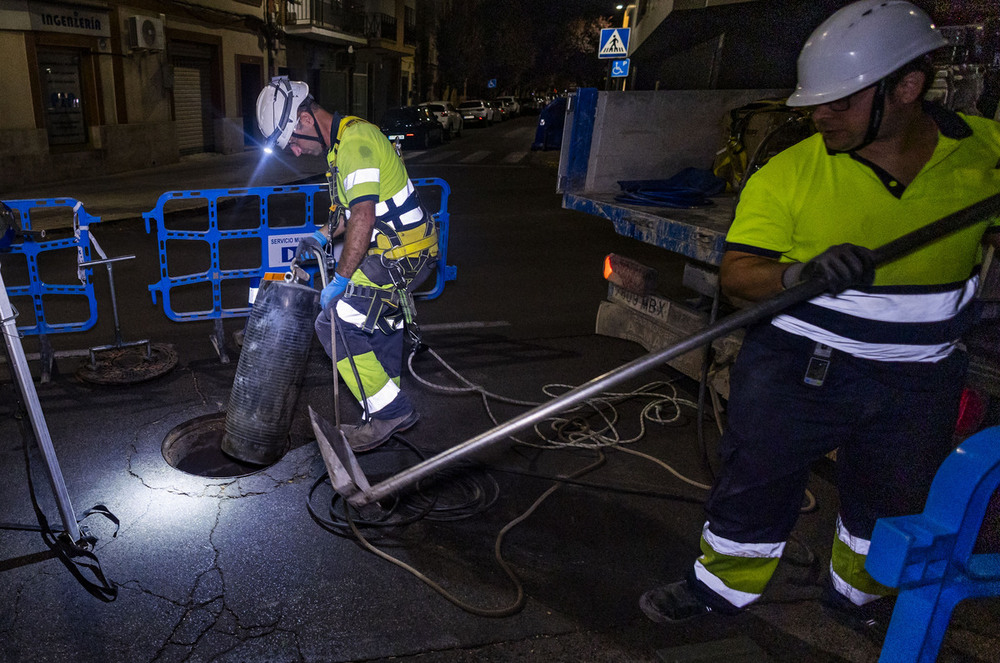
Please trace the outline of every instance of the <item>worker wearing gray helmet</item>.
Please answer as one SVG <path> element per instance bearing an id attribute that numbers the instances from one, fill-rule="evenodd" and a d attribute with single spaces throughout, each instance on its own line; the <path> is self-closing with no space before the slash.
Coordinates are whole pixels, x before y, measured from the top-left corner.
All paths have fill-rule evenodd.
<path id="1" fill-rule="evenodd" d="M 321 293 L 321 310 L 314 327 L 327 353 L 332 355 L 331 330 L 333 317 L 337 319 L 336 352 L 338 372 L 365 410 L 360 424 L 343 426 L 343 432 L 354 451 L 368 451 L 417 423 L 418 415 L 406 393 L 400 387 L 405 325 L 412 322 L 412 290 L 433 273 L 438 254 L 438 237 L 434 220 L 425 212 L 398 153 L 376 126 L 357 117 L 343 117 L 325 110 L 311 98 L 307 84 L 277 76 L 261 91 L 257 101 L 257 119 L 268 148 L 288 149 L 295 155 L 325 156 L 329 166 L 330 195 L 334 205 L 329 223 L 301 243 L 297 252 L 321 256 L 332 237 L 344 235 L 344 246 L 332 277 Z"/>
<path id="2" fill-rule="evenodd" d="M 950 451 L 967 361 L 957 342 L 975 320 L 973 305 L 985 241 L 997 246 L 1000 220 L 993 219 L 948 236 L 876 270 L 870 250 L 1000 191 L 1000 123 L 962 115 L 922 101 L 934 75 L 929 54 L 946 43 L 925 12 L 903 0 L 862 0 L 838 10 L 813 32 L 799 55 L 797 87 L 787 105 L 812 107 L 817 133 L 776 156 L 749 179 L 740 199 L 721 265 L 720 280 L 725 294 L 752 302 L 766 299 L 810 277 L 824 280 L 828 292 L 748 329 L 731 377 L 728 427 L 720 443 L 721 470 L 709 496 L 699 555 L 686 578 L 645 592 L 639 607 L 655 622 L 674 622 L 710 613 L 735 614 L 758 599 L 773 575 L 799 513 L 811 463 L 835 449 L 840 507 L 823 601 L 835 616 L 859 628 L 888 621 L 892 590 L 879 584 L 864 570 L 868 546 L 877 518 L 920 512 L 936 470 Z"/>

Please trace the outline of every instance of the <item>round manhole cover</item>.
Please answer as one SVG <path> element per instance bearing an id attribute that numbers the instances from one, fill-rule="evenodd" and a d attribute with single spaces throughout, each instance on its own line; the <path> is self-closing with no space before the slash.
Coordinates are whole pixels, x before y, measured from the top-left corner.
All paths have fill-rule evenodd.
<path id="1" fill-rule="evenodd" d="M 157 378 L 173 369 L 179 360 L 176 351 L 169 345 L 153 343 L 147 348 L 141 345 L 117 348 L 111 348 L 95 352 L 93 362 L 87 360 L 78 369 L 75 375 L 82 380 L 96 384 L 119 385 L 133 384 Z"/>
<path id="2" fill-rule="evenodd" d="M 192 475 L 213 478 L 227 478 L 245 476 L 257 472 L 270 466 L 253 464 L 240 461 L 224 454 L 221 449 L 221 444 L 225 431 L 226 413 L 222 412 L 195 418 L 174 428 L 165 438 L 162 444 L 162 454 L 167 463 L 176 469 Z"/>

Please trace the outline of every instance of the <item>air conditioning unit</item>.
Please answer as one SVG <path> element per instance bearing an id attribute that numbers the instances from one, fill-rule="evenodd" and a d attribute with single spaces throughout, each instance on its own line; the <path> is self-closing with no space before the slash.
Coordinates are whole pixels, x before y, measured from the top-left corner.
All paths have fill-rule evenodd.
<path id="1" fill-rule="evenodd" d="M 165 36 L 163 23 L 162 19 L 136 15 L 128 18 L 128 44 L 131 49 L 153 50 L 157 51 L 165 49 Z"/>

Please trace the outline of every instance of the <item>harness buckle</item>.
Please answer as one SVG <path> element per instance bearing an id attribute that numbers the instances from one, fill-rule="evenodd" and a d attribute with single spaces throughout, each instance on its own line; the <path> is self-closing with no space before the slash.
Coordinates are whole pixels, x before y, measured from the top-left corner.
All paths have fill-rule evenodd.
<path id="1" fill-rule="evenodd" d="M 419 327 L 414 321 L 405 325 L 406 334 L 410 341 L 412 346 L 412 354 L 416 354 L 424 351 L 428 348 L 422 342 L 422 336 Z"/>
<path id="2" fill-rule="evenodd" d="M 406 288 L 407 282 L 402 269 L 400 266 L 398 261 L 391 261 L 385 265 L 394 286 L 398 289 L 402 290 Z"/>

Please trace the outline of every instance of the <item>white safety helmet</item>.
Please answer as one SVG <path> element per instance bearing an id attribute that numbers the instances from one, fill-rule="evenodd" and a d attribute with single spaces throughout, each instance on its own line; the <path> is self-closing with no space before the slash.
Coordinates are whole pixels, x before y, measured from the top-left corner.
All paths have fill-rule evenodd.
<path id="1" fill-rule="evenodd" d="M 309 96 L 309 88 L 307 84 L 297 81 L 290 81 L 287 76 L 275 76 L 260 93 L 257 100 L 256 113 L 258 127 L 265 139 L 265 150 L 274 146 L 283 150 L 292 136 L 297 121 L 299 105 Z"/>
<path id="2" fill-rule="evenodd" d="M 808 38 L 798 58 L 798 80 L 796 89 L 786 103 L 790 106 L 810 106 L 828 103 L 846 97 L 879 81 L 909 62 L 946 44 L 945 40 L 924 11 L 905 0 L 862 0 L 841 8 L 820 25 Z"/>

